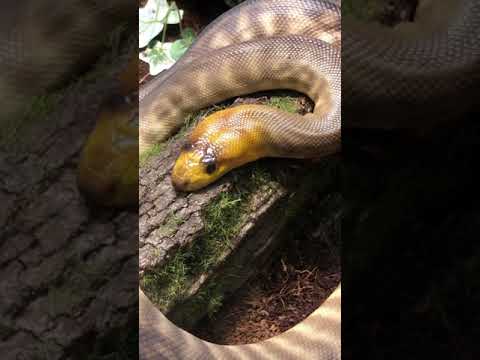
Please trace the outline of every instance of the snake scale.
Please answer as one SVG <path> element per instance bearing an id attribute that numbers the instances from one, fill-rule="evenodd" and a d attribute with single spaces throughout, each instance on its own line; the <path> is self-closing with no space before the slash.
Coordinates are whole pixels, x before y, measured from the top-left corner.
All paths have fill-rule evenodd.
<path id="1" fill-rule="evenodd" d="M 420 0 L 416 10 L 415 21 L 402 23 L 392 28 L 382 27 L 377 23 L 365 24 L 348 17 L 343 17 L 342 62 L 342 104 L 345 114 L 342 125 L 343 129 L 349 128 L 402 129 L 429 128 L 437 126 L 444 121 L 452 121 L 478 102 L 477 96 L 480 82 L 480 3 L 472 0 Z"/>
<path id="2" fill-rule="evenodd" d="M 214 113 L 203 120 L 193 131 L 172 172 L 172 182 L 177 189 L 190 191 L 202 188 L 231 169 L 263 156 L 274 156 L 300 158 L 318 157 L 340 151 L 341 138 L 341 107 L 340 8 L 338 1 L 285 0 L 273 1 L 254 1 L 245 2 L 224 14 L 206 28 L 189 51 L 172 69 L 151 82 L 140 93 L 140 151 L 164 140 L 182 125 L 186 114 L 230 98 L 263 90 L 278 89 L 292 89 L 308 95 L 315 103 L 314 113 L 302 116 L 291 114 L 262 105 L 241 105 Z M 142 359 L 340 359 L 340 285 L 325 303 L 300 324 L 285 333 L 260 343 L 236 346 L 220 346 L 203 341 L 177 327 L 164 317 L 140 290 L 140 354 Z"/>

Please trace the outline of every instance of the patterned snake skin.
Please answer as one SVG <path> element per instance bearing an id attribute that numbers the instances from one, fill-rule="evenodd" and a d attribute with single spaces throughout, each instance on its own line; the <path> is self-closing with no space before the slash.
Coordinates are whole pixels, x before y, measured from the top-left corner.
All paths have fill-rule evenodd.
<path id="1" fill-rule="evenodd" d="M 242 345 L 217 345 L 202 340 L 177 327 L 161 314 L 140 290 L 140 317 L 139 321 L 140 331 L 140 358 L 156 360 L 181 360 L 185 359 L 200 360 L 265 360 L 278 359 L 285 360 L 322 359 L 336 360 L 341 358 L 340 349 L 341 326 L 340 325 L 341 291 L 339 286 L 321 306 L 300 323 L 291 329 L 277 336 L 258 343 Z"/>
<path id="2" fill-rule="evenodd" d="M 30 105 L 33 98 L 42 95 L 47 91 L 60 87 L 84 70 L 96 59 L 105 42 L 105 37 L 116 25 L 124 23 L 131 15 L 132 5 L 130 0 L 83 1 L 79 0 L 68 0 L 56 3 L 45 0 L 20 0 L 12 2 L 3 2 L 0 14 L 0 63 L 2 70 L 0 74 L 0 90 L 2 95 L 0 99 L 0 125 L 5 121 L 14 121 Z"/>
<path id="3" fill-rule="evenodd" d="M 182 125 L 185 114 L 232 97 L 267 89 L 292 89 L 307 94 L 315 103 L 315 113 L 304 116 L 290 114 L 264 106 L 239 106 L 227 111 L 229 117 L 221 127 L 224 132 L 229 128 L 254 133 L 250 138 L 250 146 L 254 147 L 255 138 L 261 138 L 263 147 L 270 149 L 268 156 L 315 157 L 336 152 L 340 149 L 341 62 L 340 57 L 340 6 L 338 1 L 281 0 L 277 1 L 248 1 L 230 10 L 207 27 L 192 48 L 170 71 L 151 82 L 140 93 L 140 146 L 142 151 L 155 143 L 163 141 Z M 335 292 L 309 317 L 289 331 L 263 342 L 238 346 L 220 346 L 203 341 L 180 329 L 166 319 L 140 291 L 140 359 L 340 359 L 340 284 Z"/>
<path id="4" fill-rule="evenodd" d="M 342 125 L 344 129 L 348 127 L 380 128 L 387 129 L 431 127 L 442 121 L 447 121 L 464 113 L 467 108 L 478 102 L 478 86 L 480 78 L 480 2 L 471 0 L 420 0 L 416 13 L 414 22 L 400 24 L 393 28 L 381 27 L 377 24 L 363 24 L 348 17 L 343 19 L 342 60 L 342 107 L 346 111 Z"/>
<path id="5" fill-rule="evenodd" d="M 226 13 L 210 25 L 203 33 L 189 53 L 167 74 L 156 79 L 140 94 L 140 152 L 152 145 L 163 141 L 183 124 L 185 114 L 232 97 L 257 91 L 273 89 L 292 89 L 308 94 L 316 104 L 315 115 L 309 120 L 286 114 L 272 114 L 270 119 L 261 119 L 265 131 L 272 134 L 271 139 L 279 146 L 283 156 L 288 154 L 294 156 L 331 153 L 339 150 L 340 140 L 340 7 L 330 2 L 322 1 L 248 1 Z M 294 131 L 298 133 L 297 137 L 288 135 Z"/>

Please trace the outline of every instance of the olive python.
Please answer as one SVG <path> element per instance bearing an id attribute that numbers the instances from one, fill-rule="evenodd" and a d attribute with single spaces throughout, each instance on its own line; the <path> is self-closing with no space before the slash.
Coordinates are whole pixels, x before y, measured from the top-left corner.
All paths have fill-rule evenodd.
<path id="1" fill-rule="evenodd" d="M 186 114 L 230 98 L 263 90 L 280 89 L 296 90 L 309 96 L 315 103 L 314 113 L 302 115 L 291 114 L 262 105 L 241 105 L 217 112 L 202 120 L 191 134 L 172 171 L 172 183 L 177 190 L 190 191 L 202 188 L 232 169 L 262 157 L 315 158 L 339 152 L 341 143 L 341 75 L 340 40 L 341 14 L 339 2 L 302 0 L 258 1 L 246 1 L 222 15 L 207 27 L 184 57 L 171 69 L 150 82 L 139 94 L 140 152 L 144 151 L 154 144 L 164 141 L 182 125 Z M 197 338 L 171 323 L 146 297 L 140 289 L 140 355 L 142 359 L 340 359 L 340 314 L 341 292 L 340 284 L 324 303 L 297 326 L 280 335 L 256 344 L 229 346 L 216 345 Z"/>

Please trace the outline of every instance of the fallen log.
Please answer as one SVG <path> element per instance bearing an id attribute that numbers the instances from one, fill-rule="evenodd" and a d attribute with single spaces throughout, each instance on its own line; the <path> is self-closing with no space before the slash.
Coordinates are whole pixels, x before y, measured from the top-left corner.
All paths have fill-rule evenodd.
<path id="1" fill-rule="evenodd" d="M 188 131 L 167 144 L 141 166 L 139 195 L 140 201 L 139 251 L 140 283 L 147 296 L 177 325 L 191 329 L 200 318 L 216 309 L 224 298 L 230 295 L 261 268 L 272 253 L 282 245 L 282 235 L 288 228 L 289 221 L 300 213 L 309 198 L 315 194 L 332 192 L 338 186 L 337 175 L 339 156 L 333 156 L 317 162 L 279 159 L 266 159 L 234 171 L 206 189 L 193 193 L 176 192 L 171 183 L 170 172 L 188 133 Z M 304 106 L 304 97 L 294 100 Z"/>

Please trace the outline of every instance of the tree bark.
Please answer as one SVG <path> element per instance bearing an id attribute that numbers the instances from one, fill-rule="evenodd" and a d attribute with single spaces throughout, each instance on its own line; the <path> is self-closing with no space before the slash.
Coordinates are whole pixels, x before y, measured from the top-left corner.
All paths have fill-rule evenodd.
<path id="1" fill-rule="evenodd" d="M 3 359 L 61 359 L 74 358 L 78 346 L 82 346 L 82 355 L 93 353 L 95 345 L 132 321 L 137 324 L 138 304 L 137 246 L 138 228 L 138 215 L 136 211 L 119 211 L 96 209 L 87 204 L 76 188 L 76 168 L 80 151 L 88 135 L 95 125 L 99 108 L 117 86 L 115 77 L 132 56 L 131 50 L 123 48 L 111 68 L 112 74 L 98 73 L 94 82 L 80 81 L 66 90 L 62 101 L 48 117 L 22 128 L 21 135 L 14 141 L 5 141 L 0 144 L 0 273 L 0 352 Z"/>

